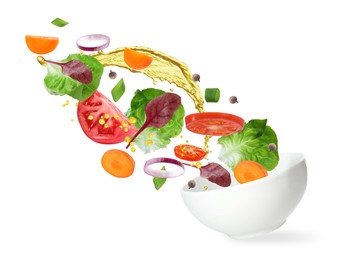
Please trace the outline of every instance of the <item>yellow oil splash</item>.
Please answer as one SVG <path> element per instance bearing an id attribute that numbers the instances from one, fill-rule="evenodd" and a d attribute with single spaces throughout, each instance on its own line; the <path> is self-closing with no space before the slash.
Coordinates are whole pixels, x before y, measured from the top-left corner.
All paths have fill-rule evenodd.
<path id="1" fill-rule="evenodd" d="M 125 47 L 116 49 L 107 53 L 100 52 L 92 55 L 104 66 L 116 66 L 128 69 L 132 72 L 142 73 L 151 78 L 156 85 L 157 80 L 166 81 L 174 84 L 185 91 L 193 101 L 196 109 L 200 112 L 204 112 L 204 101 L 201 89 L 196 82 L 192 80 L 192 75 L 187 65 L 184 63 L 170 56 L 159 51 L 146 47 L 139 46 L 129 47 L 129 48 L 147 55 L 153 58 L 152 64 L 142 70 L 134 70 L 127 65 L 124 60 L 124 53 Z"/>

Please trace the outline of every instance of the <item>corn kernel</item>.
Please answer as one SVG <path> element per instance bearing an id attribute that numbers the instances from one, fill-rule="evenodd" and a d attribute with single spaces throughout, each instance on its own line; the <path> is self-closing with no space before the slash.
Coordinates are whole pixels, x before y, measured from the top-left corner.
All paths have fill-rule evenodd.
<path id="1" fill-rule="evenodd" d="M 174 88 L 170 88 L 170 91 L 173 92 L 174 90 Z"/>
<path id="2" fill-rule="evenodd" d="M 114 119 L 118 120 L 119 118 L 118 114 L 116 114 L 112 117 L 114 117 Z"/>
<path id="3" fill-rule="evenodd" d="M 131 141 L 130 146 L 134 146 L 135 144 L 136 143 L 132 142 Z"/>
<path id="4" fill-rule="evenodd" d="M 107 113 L 105 113 L 104 116 L 105 119 L 109 119 L 110 117 L 111 116 Z"/>
<path id="5" fill-rule="evenodd" d="M 79 104 L 79 102 L 76 102 L 75 105 L 77 108 Z"/>
<path id="6" fill-rule="evenodd" d="M 128 132 L 128 128 L 125 127 L 124 130 L 124 132 Z"/>
<path id="7" fill-rule="evenodd" d="M 105 123 L 104 126 L 104 128 L 108 128 L 109 127 L 108 124 Z"/>
<path id="8" fill-rule="evenodd" d="M 121 121 L 123 122 L 121 123 L 123 127 L 127 127 L 128 125 L 129 124 L 125 121 Z"/>
<path id="9" fill-rule="evenodd" d="M 148 136 L 150 138 L 152 138 L 153 134 L 151 133 L 149 133 Z"/>
<path id="10" fill-rule="evenodd" d="M 208 186 L 206 184 L 203 188 L 205 191 L 208 190 Z"/>
<path id="11" fill-rule="evenodd" d="M 197 168 L 201 168 L 202 166 L 201 162 L 196 162 L 196 166 Z"/>
<path id="12" fill-rule="evenodd" d="M 93 115 L 89 115 L 87 119 L 91 121 L 92 119 L 93 121 L 94 117 Z"/>
<path id="13" fill-rule="evenodd" d="M 131 149 L 131 152 L 135 152 L 136 150 L 136 148 L 135 147 L 131 147 L 130 151 Z"/>
<path id="14" fill-rule="evenodd" d="M 98 121 L 100 125 L 104 125 L 105 124 L 105 120 L 102 118 L 100 119 L 98 120 L 100 121 Z"/>
<path id="15" fill-rule="evenodd" d="M 129 143 L 131 140 L 132 139 L 128 136 L 125 137 L 125 142 Z"/>
<path id="16" fill-rule="evenodd" d="M 152 145 L 153 143 L 154 142 L 150 139 L 149 138 L 146 142 L 147 145 Z"/>

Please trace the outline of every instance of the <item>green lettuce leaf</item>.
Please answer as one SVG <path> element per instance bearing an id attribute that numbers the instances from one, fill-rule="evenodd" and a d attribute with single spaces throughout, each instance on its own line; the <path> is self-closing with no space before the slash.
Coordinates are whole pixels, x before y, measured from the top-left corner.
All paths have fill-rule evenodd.
<path id="1" fill-rule="evenodd" d="M 237 133 L 227 136 L 219 137 L 218 142 L 221 146 L 220 154 L 218 158 L 233 170 L 239 161 L 250 160 L 258 162 L 268 171 L 273 170 L 277 166 L 279 159 L 278 149 L 274 151 L 270 151 L 267 146 L 271 143 L 275 143 L 276 147 L 278 148 L 278 142 L 277 137 L 273 129 L 266 125 L 267 119 L 263 120 L 255 119 L 256 120 L 251 120 L 245 125 L 243 130 Z"/>
<path id="2" fill-rule="evenodd" d="M 97 89 L 100 83 L 101 77 L 103 73 L 104 69 L 103 65 L 99 61 L 93 57 L 88 55 L 78 54 L 71 54 L 64 60 L 61 62 L 67 62 L 74 59 L 78 60 L 82 62 L 89 67 L 92 72 L 92 81 L 88 84 L 84 84 L 79 81 L 72 78 L 62 73 L 62 68 L 58 65 L 50 63 L 47 63 L 47 68 L 48 72 L 44 80 L 45 86 L 49 93 L 56 95 L 68 95 L 80 101 L 82 101 L 90 97 Z"/>
<path id="3" fill-rule="evenodd" d="M 139 134 L 139 135 L 134 141 L 137 146 L 145 153 L 149 153 L 159 149 L 164 148 L 171 142 L 171 138 L 178 136 L 181 132 L 183 127 L 184 122 L 183 120 L 185 113 L 184 108 L 181 104 L 170 121 L 165 125 L 161 128 L 149 127 Z M 144 123 L 146 119 L 145 108 L 148 103 L 155 98 L 165 93 L 165 91 L 153 88 L 150 88 L 142 90 L 137 90 L 130 104 L 130 109 L 126 113 L 126 117 L 133 117 L 137 119 L 135 125 L 139 130 Z"/>

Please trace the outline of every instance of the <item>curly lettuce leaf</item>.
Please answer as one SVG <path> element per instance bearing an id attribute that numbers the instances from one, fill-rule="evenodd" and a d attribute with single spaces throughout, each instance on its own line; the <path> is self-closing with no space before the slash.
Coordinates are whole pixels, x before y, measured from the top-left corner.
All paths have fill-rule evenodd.
<path id="1" fill-rule="evenodd" d="M 267 148 L 270 143 L 275 143 L 276 147 L 278 147 L 278 142 L 277 137 L 273 129 L 266 125 L 267 119 L 263 120 L 255 119 L 256 120 L 251 120 L 245 125 L 243 130 L 232 135 L 220 137 L 217 143 L 221 145 L 220 153 L 218 158 L 233 170 L 239 161 L 247 160 L 251 160 L 259 163 L 264 166 L 265 169 L 269 171 L 274 169 L 277 165 L 279 161 L 278 149 L 271 151 Z"/>
<path id="2" fill-rule="evenodd" d="M 164 148 L 171 142 L 171 138 L 178 136 L 181 132 L 183 127 L 184 121 L 183 119 L 185 114 L 184 108 L 181 104 L 169 122 L 161 128 L 149 127 L 139 134 L 139 136 L 133 142 L 145 153 L 149 153 L 155 151 L 159 149 Z M 130 109 L 126 113 L 126 117 L 133 117 L 137 119 L 135 125 L 137 129 L 140 129 L 144 123 L 146 119 L 145 107 L 150 101 L 159 96 L 165 93 L 165 91 L 153 88 L 150 88 L 142 90 L 137 90 L 130 104 Z"/>
<path id="3" fill-rule="evenodd" d="M 68 95 L 80 101 L 82 101 L 90 97 L 97 89 L 100 83 L 101 77 L 103 73 L 104 69 L 103 65 L 99 61 L 93 57 L 88 55 L 78 54 L 71 54 L 64 60 L 61 62 L 67 62 L 75 59 L 80 61 L 90 68 L 92 72 L 92 80 L 89 84 L 84 84 L 79 81 L 72 78 L 62 73 L 62 70 L 61 66 L 51 63 L 47 63 L 47 68 L 48 72 L 44 80 L 45 86 L 49 93 L 56 95 Z"/>

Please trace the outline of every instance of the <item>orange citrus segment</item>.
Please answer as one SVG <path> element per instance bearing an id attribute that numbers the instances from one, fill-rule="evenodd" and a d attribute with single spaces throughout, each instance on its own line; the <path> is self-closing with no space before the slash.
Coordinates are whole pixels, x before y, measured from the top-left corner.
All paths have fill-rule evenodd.
<path id="1" fill-rule="evenodd" d="M 25 38 L 27 46 L 33 53 L 38 54 L 46 54 L 52 52 L 57 46 L 59 42 L 59 39 L 56 37 L 36 36 L 34 35 L 26 35 Z"/>
<path id="2" fill-rule="evenodd" d="M 153 59 L 153 58 L 147 55 L 140 52 L 138 52 L 128 48 L 125 48 L 124 53 L 124 60 L 127 65 L 133 69 L 139 70 L 144 69 L 150 65 L 152 63 Z"/>

